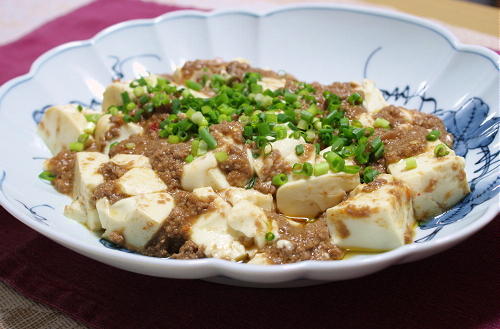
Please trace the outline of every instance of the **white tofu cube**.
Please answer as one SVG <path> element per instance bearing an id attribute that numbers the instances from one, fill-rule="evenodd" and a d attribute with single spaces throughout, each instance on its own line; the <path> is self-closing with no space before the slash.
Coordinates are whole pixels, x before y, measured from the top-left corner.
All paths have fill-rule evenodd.
<path id="1" fill-rule="evenodd" d="M 55 106 L 47 109 L 41 121 L 38 126 L 38 133 L 44 141 L 49 149 L 54 155 L 65 149 L 68 149 L 68 145 L 73 142 L 76 142 L 79 136 L 84 133 L 88 123 L 83 113 L 78 111 L 77 106 L 71 104 L 67 105 Z"/>
<path id="2" fill-rule="evenodd" d="M 122 199 L 111 205 L 106 197 L 97 201 L 96 206 L 105 231 L 103 237 L 109 240 L 132 250 L 142 250 L 162 225 L 171 212 L 175 205 L 174 199 L 167 193 L 148 193 Z"/>
<path id="3" fill-rule="evenodd" d="M 268 194 L 264 194 L 255 190 L 251 189 L 247 189 L 232 187 L 225 190 L 221 191 L 221 196 L 232 205 L 234 206 L 241 201 L 249 201 L 254 205 L 263 209 L 267 211 L 273 211 L 275 207 L 272 195 Z"/>
<path id="4" fill-rule="evenodd" d="M 100 166 L 104 163 L 109 161 L 109 157 L 107 155 L 97 152 L 78 152 L 76 156 L 74 172 L 73 195 L 75 201 L 69 206 L 65 206 L 65 215 L 87 225 L 90 230 L 97 230 L 101 229 L 101 224 L 94 204 L 92 200 L 92 195 L 95 188 L 100 184 L 104 182 L 104 178 L 98 171 Z M 82 216 L 82 208 L 85 212 L 85 216 Z"/>
<path id="5" fill-rule="evenodd" d="M 363 105 L 367 110 L 367 111 L 371 113 L 375 113 L 381 109 L 389 105 L 383 96 L 381 92 L 375 85 L 373 81 L 366 79 L 362 80 L 361 89 L 364 94 L 364 98 Z"/>
<path id="6" fill-rule="evenodd" d="M 250 238 L 254 240 L 255 245 L 259 248 L 263 248 L 266 243 L 265 237 L 267 232 L 272 232 L 277 237 L 279 237 L 278 226 L 276 222 L 270 219 L 268 219 L 263 209 L 246 200 L 240 200 L 239 202 L 233 205 L 228 218 L 228 226 L 235 231 L 238 237 Z"/>
<path id="7" fill-rule="evenodd" d="M 306 178 L 292 178 L 286 183 L 278 188 L 276 195 L 277 209 L 285 215 L 293 216 L 314 218 L 320 213 L 342 201 L 346 194 L 360 184 L 359 174 L 349 174 L 341 172 L 337 173 L 330 172 L 321 176 L 313 176 Z"/>
<path id="8" fill-rule="evenodd" d="M 140 125 L 133 123 L 126 123 L 120 126 L 118 136 L 110 140 L 106 140 L 105 136 L 108 131 L 113 128 L 113 124 L 110 120 L 111 116 L 110 114 L 106 114 L 101 116 L 96 125 L 95 130 L 94 136 L 95 140 L 105 144 L 104 153 L 108 154 L 111 144 L 122 141 L 128 138 L 133 135 L 138 135 L 143 133 L 143 129 Z"/>
<path id="9" fill-rule="evenodd" d="M 152 169 L 150 161 L 148 157 L 142 155 L 128 154 L 117 154 L 111 158 L 110 161 L 122 167 L 127 169 L 138 168 L 147 168 Z"/>
<path id="10" fill-rule="evenodd" d="M 244 246 L 229 232 L 228 220 L 231 210 L 231 206 L 214 192 L 211 188 L 201 188 L 193 191 L 196 195 L 202 199 L 209 197 L 214 198 L 214 209 L 198 216 L 192 223 L 190 235 L 191 240 L 204 249 L 204 254 L 210 257 L 225 259 L 236 261 L 243 259 L 247 257 L 247 253 Z"/>
<path id="11" fill-rule="evenodd" d="M 128 171 L 117 180 L 117 185 L 123 193 L 134 196 L 135 195 L 150 193 L 160 192 L 164 191 L 168 188 L 163 181 L 159 178 L 155 171 L 149 168 L 133 168 Z"/>
<path id="12" fill-rule="evenodd" d="M 184 166 L 181 181 L 182 188 L 188 191 L 192 191 L 197 188 L 206 187 L 210 186 L 217 190 L 227 188 L 230 186 L 225 176 L 218 167 L 218 163 L 212 151 L 207 153 Z"/>
<path id="13" fill-rule="evenodd" d="M 417 164 L 416 169 L 406 170 L 406 163 L 404 159 L 388 166 L 389 172 L 395 177 L 399 179 L 408 185 L 412 191 L 415 216 L 417 220 L 424 220 L 442 213 L 450 208 L 457 203 L 468 194 L 470 190 L 465 169 L 465 161 L 462 157 L 456 156 L 451 149 L 448 155 L 439 158 L 434 155 L 433 150 L 415 156 Z"/>
<path id="14" fill-rule="evenodd" d="M 411 195 L 410 189 L 401 181 L 388 174 L 378 175 L 375 181 L 369 184 L 361 184 L 354 190 L 346 200 L 326 211 L 326 218 L 332 242 L 343 248 L 354 250 L 390 250 L 410 242 L 414 220 Z"/>
<path id="15" fill-rule="evenodd" d="M 125 82 L 114 82 L 108 86 L 105 90 L 103 95 L 102 110 L 103 112 L 107 111 L 109 107 L 113 105 L 115 106 L 119 106 L 123 105 L 122 94 L 123 92 L 127 92 L 131 100 L 135 98 L 132 88 L 130 88 L 129 83 Z"/>
<path id="16" fill-rule="evenodd" d="M 249 261 L 247 262 L 248 264 L 261 265 L 271 265 L 272 263 L 267 257 L 265 254 L 266 253 L 256 253 L 254 257 Z"/>

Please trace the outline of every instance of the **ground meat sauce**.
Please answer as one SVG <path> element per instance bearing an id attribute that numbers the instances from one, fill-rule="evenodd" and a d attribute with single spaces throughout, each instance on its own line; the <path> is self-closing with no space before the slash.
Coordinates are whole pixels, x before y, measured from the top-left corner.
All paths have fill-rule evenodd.
<path id="1" fill-rule="evenodd" d="M 438 117 L 431 114 L 425 113 L 415 110 L 409 110 L 391 105 L 385 107 L 375 114 L 373 118 L 382 118 L 390 122 L 392 128 L 405 124 L 409 124 L 421 127 L 430 130 L 439 130 L 441 134 L 439 139 L 449 146 L 452 146 L 453 142 L 453 138 L 451 134 L 448 133 L 442 121 Z"/>
<path id="2" fill-rule="evenodd" d="M 103 175 L 105 181 L 107 181 L 114 180 L 120 178 L 124 174 L 131 168 L 126 168 L 119 165 L 115 163 L 110 161 L 101 165 L 98 172 L 102 175 Z"/>
<path id="3" fill-rule="evenodd" d="M 120 153 L 129 154 L 134 154 L 143 155 L 149 158 L 153 169 L 166 184 L 169 191 L 174 191 L 181 188 L 181 182 L 183 167 L 185 164 L 185 158 L 191 153 L 191 143 L 187 143 L 169 144 L 166 140 L 149 138 L 148 135 L 134 135 L 120 143 L 111 149 L 110 153 L 110 157 Z"/>
<path id="4" fill-rule="evenodd" d="M 223 122 L 223 123 L 210 126 L 210 131 L 217 141 L 219 146 L 221 146 L 228 154 L 228 159 L 218 163 L 218 166 L 226 176 L 227 179 L 230 185 L 240 187 L 244 187 L 253 175 L 253 171 L 248 158 L 247 151 L 242 134 L 242 125 L 238 122 Z"/>
<path id="5" fill-rule="evenodd" d="M 70 195 L 73 190 L 74 168 L 76 156 L 75 152 L 65 150 L 60 152 L 54 157 L 48 160 L 47 165 L 47 170 L 54 174 L 56 177 L 51 181 L 56 190 L 61 193 Z"/>
<path id="6" fill-rule="evenodd" d="M 275 175 L 283 173 L 287 174 L 291 172 L 292 168 L 283 158 L 278 150 L 274 150 L 268 155 L 263 157 L 263 161 L 264 165 L 261 171 L 261 179 L 264 181 L 270 181 Z"/>
<path id="7" fill-rule="evenodd" d="M 344 252 L 335 245 L 331 243 L 327 224 L 325 218 L 320 218 L 312 223 L 295 225 L 291 224 L 289 219 L 284 216 L 274 213 L 268 213 L 268 217 L 277 221 L 279 228 L 279 238 L 271 244 L 265 247 L 264 251 L 267 257 L 272 263 L 277 264 L 291 263 L 306 260 L 337 260 L 343 258 Z M 291 243 L 280 243 L 279 240 L 286 240 Z"/>
<path id="8" fill-rule="evenodd" d="M 110 129 L 105 133 L 105 140 L 108 141 L 116 138 L 120 136 L 120 127 L 125 124 L 124 119 L 120 116 L 115 115 L 111 116 L 109 120 L 111 125 Z"/>
<path id="9" fill-rule="evenodd" d="M 178 254 L 177 258 L 187 257 L 188 253 L 192 258 L 194 255 L 203 256 L 203 250 L 198 250 L 194 251 L 193 243 L 191 243 L 183 249 L 182 248 L 189 240 L 189 233 L 191 225 L 191 219 L 213 209 L 212 203 L 213 199 L 206 200 L 202 200 L 190 192 L 179 190 L 173 193 L 175 202 L 175 206 L 165 221 L 163 225 L 147 245 L 143 253 L 146 255 L 158 257 L 168 257 L 174 254 Z"/>
<path id="10" fill-rule="evenodd" d="M 95 188 L 93 192 L 92 199 L 94 202 L 102 198 L 107 198 L 112 205 L 116 202 L 129 196 L 129 195 L 123 193 L 120 189 L 116 183 L 116 180 L 112 180 L 110 181 L 106 181 L 102 183 Z"/>
<path id="11" fill-rule="evenodd" d="M 361 191 L 366 193 L 370 193 L 378 189 L 382 186 L 388 183 L 387 182 L 385 179 L 381 178 L 376 178 L 375 180 L 367 184 L 363 187 Z"/>
<path id="12" fill-rule="evenodd" d="M 148 157 L 153 169 L 167 186 L 168 191 L 174 199 L 175 205 L 159 230 L 140 252 L 149 256 L 182 259 L 196 259 L 206 257 L 203 248 L 190 240 L 190 232 L 193 221 L 201 214 L 214 210 L 213 198 L 200 200 L 194 193 L 182 190 L 181 181 L 186 157 L 191 154 L 191 141 L 172 144 L 157 134 L 161 129 L 161 124 L 169 115 L 174 107 L 171 102 L 154 109 L 154 113 L 145 113 L 138 123 L 143 128 L 144 134 L 131 136 L 110 148 L 109 157 L 119 154 L 134 154 Z M 218 166 L 232 186 L 252 188 L 265 194 L 275 194 L 277 189 L 270 180 L 277 174 L 290 174 L 292 167 L 277 150 L 258 158 L 262 163 L 259 177 L 255 176 L 248 150 L 261 154 L 254 142 L 247 144 L 242 134 L 244 125 L 237 121 L 238 115 L 232 114 L 235 121 L 212 124 L 209 128 L 218 145 L 216 151 L 227 151 L 228 159 L 219 162 Z M 441 140 L 451 146 L 452 142 L 451 135 L 447 133 L 443 122 L 436 116 L 393 106 L 386 106 L 373 117 L 390 121 L 391 129 L 376 128 L 374 134 L 369 138 L 370 142 L 378 136 L 384 143 L 385 151 L 383 157 L 376 160 L 371 159 L 369 165 L 382 173 L 387 172 L 387 165 L 424 152 L 427 145 L 426 136 L 430 130 L 435 129 L 441 132 Z M 277 222 L 280 235 L 261 250 L 273 264 L 291 263 L 306 260 L 336 260 L 343 258 L 344 252 L 332 243 L 324 213 L 317 219 L 307 219 L 294 225 L 297 220 L 274 212 L 266 212 L 269 219 Z M 292 76 L 255 68 L 246 63 L 237 61 L 225 62 L 218 60 L 197 60 L 188 62 L 172 75 L 162 75 L 174 83 L 182 84 L 189 79 L 202 85 L 201 92 L 214 97 L 215 91 L 211 89 L 210 77 L 216 73 L 222 76 L 230 83 L 242 83 L 247 72 L 257 72 L 264 77 L 284 80 L 286 91 L 295 92 L 305 86 Z M 314 104 L 324 111 L 328 108 L 323 94 L 326 90 L 341 98 L 341 108 L 349 119 L 354 120 L 367 113 L 365 106 L 349 104 L 348 97 L 355 93 L 365 97 L 358 84 L 336 82 L 326 86 L 313 81 L 307 92 L 313 91 L 316 101 L 304 101 L 296 106 L 306 109 Z M 56 176 L 52 183 L 59 192 L 67 194 L 72 193 L 75 158 L 75 152 L 62 151 L 47 162 L 47 169 Z M 105 181 L 94 189 L 92 197 L 93 202 L 105 197 L 112 203 L 127 197 L 118 187 L 117 181 L 128 169 L 110 161 L 100 166 L 99 171 Z M 103 151 L 106 142 L 119 137 L 120 127 L 125 124 L 122 116 L 115 115 L 110 118 L 111 127 L 104 136 L 105 140 L 89 142 L 85 149 L 89 151 Z M 377 178 L 372 182 L 364 185 L 360 192 L 371 193 L 387 183 L 385 179 Z M 346 207 L 346 211 L 355 217 L 368 216 L 370 207 L 356 207 L 351 205 Z M 120 245 L 127 245 L 122 231 L 109 232 L 108 239 Z M 303 154 L 298 157 L 300 162 L 308 161 L 315 150 L 314 145 L 305 143 Z M 253 239 L 240 238 L 239 242 L 248 248 L 255 247 Z M 350 233 L 345 225 L 336 229 L 346 238 Z M 411 242 L 412 230 L 405 233 L 405 242 Z M 181 96 L 181 91 L 176 91 L 168 96 L 172 99 Z M 179 119 L 187 119 L 186 113 L 176 113 Z M 425 190 L 432 191 L 436 184 L 430 184 Z M 139 107 L 127 114 L 134 116 Z M 278 95 L 278 99 L 285 100 L 285 95 Z M 396 195 L 401 200 L 404 195 Z"/>
<path id="13" fill-rule="evenodd" d="M 427 144 L 426 136 L 428 132 L 426 129 L 420 126 L 410 125 L 401 125 L 391 129 L 379 128 L 375 129 L 374 137 L 379 136 L 383 142 L 385 150 L 384 153 L 384 158 L 387 164 L 395 163 L 401 159 L 408 158 L 425 152 Z"/>

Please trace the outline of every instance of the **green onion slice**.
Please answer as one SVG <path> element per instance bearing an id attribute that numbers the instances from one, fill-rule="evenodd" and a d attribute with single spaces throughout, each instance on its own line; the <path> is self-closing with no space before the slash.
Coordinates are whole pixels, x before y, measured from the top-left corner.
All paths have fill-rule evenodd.
<path id="1" fill-rule="evenodd" d="M 43 171 L 37 176 L 41 179 L 49 181 L 53 181 L 56 177 L 56 175 L 49 171 Z"/>
<path id="2" fill-rule="evenodd" d="M 272 178 L 272 184 L 276 186 L 281 186 L 285 184 L 288 180 L 288 176 L 285 174 L 281 173 L 276 175 Z"/>
<path id="3" fill-rule="evenodd" d="M 448 148 L 446 145 L 442 144 L 439 144 L 435 147 L 434 152 L 435 156 L 438 157 L 442 157 L 447 155 L 450 153 Z"/>

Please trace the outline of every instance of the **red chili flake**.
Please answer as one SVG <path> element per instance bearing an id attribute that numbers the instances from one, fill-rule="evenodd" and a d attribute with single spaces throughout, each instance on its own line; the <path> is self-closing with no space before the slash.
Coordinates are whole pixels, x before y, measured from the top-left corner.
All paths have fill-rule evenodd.
<path id="1" fill-rule="evenodd" d="M 149 129 L 154 131 L 159 130 L 160 127 L 158 122 L 154 122 L 150 125 Z"/>

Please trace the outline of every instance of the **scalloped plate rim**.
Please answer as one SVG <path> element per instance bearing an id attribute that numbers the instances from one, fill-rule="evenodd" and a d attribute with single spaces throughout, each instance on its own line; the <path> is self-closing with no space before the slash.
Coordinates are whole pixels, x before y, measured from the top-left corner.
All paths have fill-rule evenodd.
<path id="1" fill-rule="evenodd" d="M 394 264 L 404 262 L 407 257 L 422 254 L 433 249 L 440 250 L 458 243 L 479 230 L 491 221 L 496 216 L 500 209 L 500 194 L 493 198 L 482 216 L 460 230 L 421 244 L 409 244 L 387 252 L 375 255 L 362 259 L 349 259 L 341 261 L 306 261 L 290 264 L 267 266 L 248 264 L 241 264 L 219 259 L 210 258 L 195 260 L 181 260 L 154 258 L 135 254 L 130 254 L 115 250 L 87 244 L 78 240 L 72 240 L 67 236 L 31 219 L 18 208 L 13 206 L 4 196 L 0 194 L 0 203 L 9 213 L 28 226 L 57 242 L 99 261 L 97 255 L 104 255 L 124 263 L 139 261 L 154 266 L 167 266 L 174 269 L 183 269 L 208 268 L 212 274 L 190 275 L 190 278 L 205 278 L 211 276 L 222 275 L 239 280 L 241 274 L 250 275 L 254 278 L 243 280 L 250 282 L 285 282 L 291 279 L 282 277 L 269 278 L 269 274 L 285 273 L 295 279 L 308 278 L 310 272 L 366 267 L 382 263 L 382 267 L 364 273 L 368 274 L 380 270 Z M 3 84 L 0 88 L 0 105 L 3 98 L 12 88 L 33 78 L 43 64 L 54 56 L 66 51 L 77 48 L 94 45 L 111 33 L 127 28 L 131 28 L 141 25 L 155 25 L 167 19 L 182 18 L 190 15 L 206 19 L 226 15 L 249 15 L 257 18 L 269 16 L 292 10 L 322 9 L 348 11 L 375 15 L 412 23 L 424 28 L 429 29 L 443 37 L 454 51 L 471 53 L 484 57 L 492 63 L 497 71 L 500 70 L 497 64 L 499 56 L 489 49 L 479 46 L 462 44 L 456 37 L 443 27 L 428 20 L 402 13 L 372 8 L 364 8 L 347 5 L 321 4 L 293 4 L 262 12 L 237 9 L 217 10 L 210 12 L 204 12 L 196 10 L 181 10 L 164 14 L 155 18 L 130 20 L 112 25 L 99 32 L 89 39 L 64 43 L 45 52 L 34 61 L 28 73 L 12 79 Z M 166 277 L 187 277 L 184 275 L 178 276 L 171 273 Z"/>

